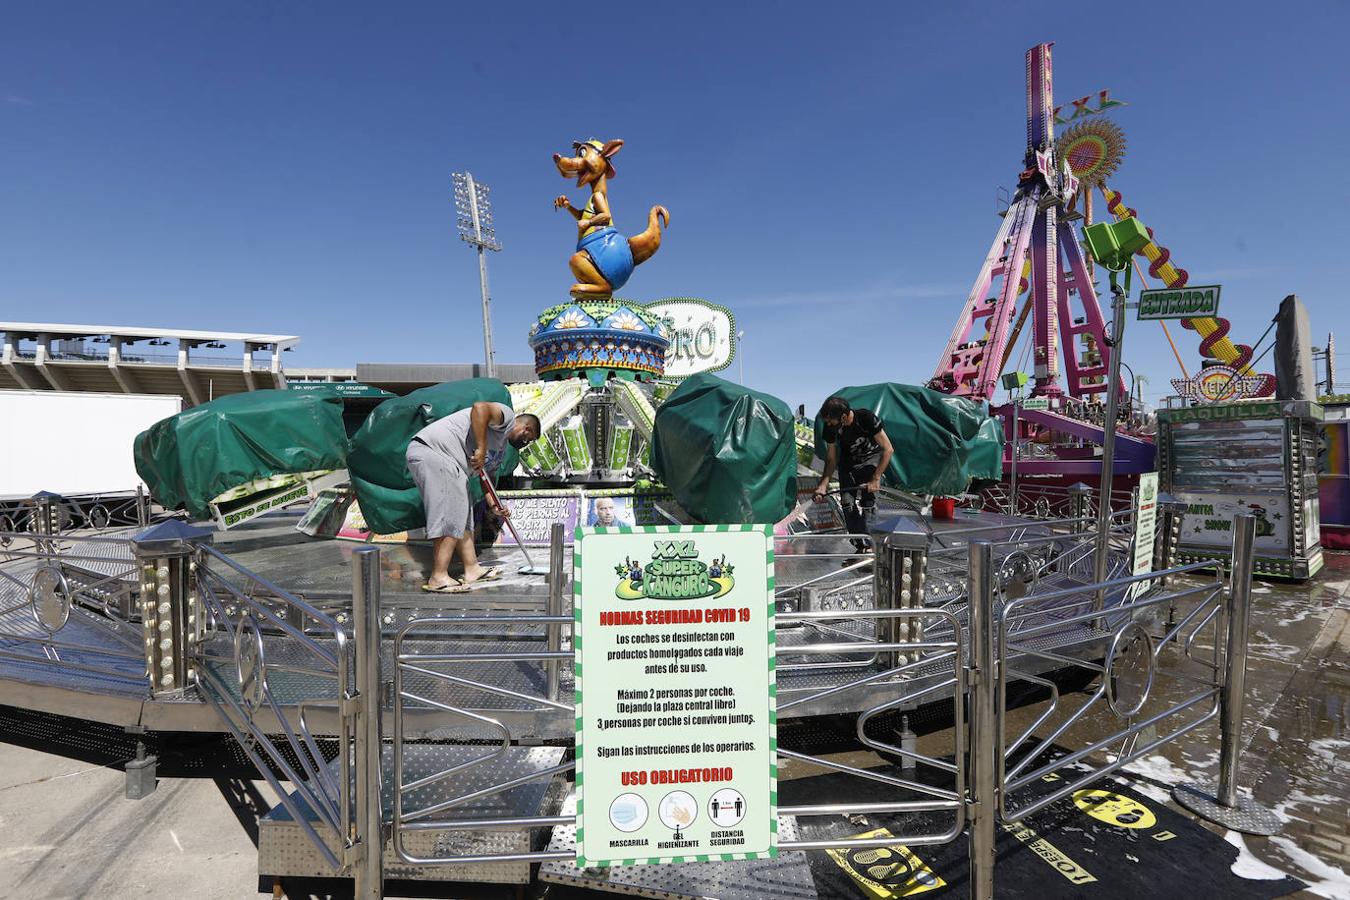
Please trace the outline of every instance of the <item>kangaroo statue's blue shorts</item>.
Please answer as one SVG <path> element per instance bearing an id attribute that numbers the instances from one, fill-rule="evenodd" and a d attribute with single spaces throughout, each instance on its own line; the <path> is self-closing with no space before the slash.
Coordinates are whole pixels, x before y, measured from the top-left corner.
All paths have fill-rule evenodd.
<path id="1" fill-rule="evenodd" d="M 577 245 L 577 250 L 586 252 L 596 267 L 616 292 L 629 280 L 635 266 L 628 240 L 612 227 L 604 227 L 581 238 Z"/>

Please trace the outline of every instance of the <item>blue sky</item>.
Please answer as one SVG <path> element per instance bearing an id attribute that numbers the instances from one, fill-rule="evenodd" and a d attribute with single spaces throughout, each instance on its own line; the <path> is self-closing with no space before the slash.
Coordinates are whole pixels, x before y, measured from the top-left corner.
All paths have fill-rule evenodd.
<path id="1" fill-rule="evenodd" d="M 669 206 L 673 219 L 660 253 L 636 272 L 623 294 L 642 300 L 697 295 L 731 306 L 743 327 L 746 382 L 791 402 L 814 404 L 842 384 L 926 381 L 996 229 L 995 188 L 1014 185 L 1024 143 L 1024 51 L 1054 39 L 1057 101 L 1106 88 L 1131 105 L 1114 115 L 1129 137 L 1128 157 L 1114 182 L 1196 283 L 1223 283 L 1223 308 L 1240 340 L 1254 341 L 1288 292 L 1308 302 L 1316 335 L 1346 326 L 1342 286 L 1350 192 L 1347 170 L 1350 7 L 1341 2 L 1131 4 L 1116 22 L 1066 3 L 500 4 L 140 4 L 10 4 L 0 40 L 0 319 L 145 325 L 301 334 L 291 366 L 350 366 L 363 361 L 472 361 L 482 356 L 475 260 L 455 237 L 450 173 L 466 168 L 491 186 L 502 251 L 489 259 L 499 361 L 528 361 L 525 333 L 538 309 L 565 299 L 574 227 L 550 202 L 560 191 L 580 199 L 549 159 L 579 137 L 625 138 L 610 196 L 620 230 L 638 232 L 651 203 Z M 1156 324 L 1132 326 L 1125 359 L 1161 393 L 1177 368 Z M 1178 338 L 1189 367 L 1199 362 L 1193 334 Z"/>

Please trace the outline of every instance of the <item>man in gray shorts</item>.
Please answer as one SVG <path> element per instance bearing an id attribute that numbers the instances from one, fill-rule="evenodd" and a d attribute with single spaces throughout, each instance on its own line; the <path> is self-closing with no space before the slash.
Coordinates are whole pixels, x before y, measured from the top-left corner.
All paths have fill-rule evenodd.
<path id="1" fill-rule="evenodd" d="M 432 592 L 451 592 L 475 582 L 500 577 L 501 569 L 480 567 L 474 547 L 469 482 L 479 470 L 494 475 L 504 456 L 507 442 L 519 450 L 540 437 L 540 420 L 532 414 L 517 415 L 504 403 L 480 402 L 429 424 L 411 439 L 405 460 L 422 498 L 426 514 L 426 535 L 434 540 L 433 571 L 423 589 Z M 465 571 L 461 581 L 451 577 L 448 570 L 457 547 Z"/>

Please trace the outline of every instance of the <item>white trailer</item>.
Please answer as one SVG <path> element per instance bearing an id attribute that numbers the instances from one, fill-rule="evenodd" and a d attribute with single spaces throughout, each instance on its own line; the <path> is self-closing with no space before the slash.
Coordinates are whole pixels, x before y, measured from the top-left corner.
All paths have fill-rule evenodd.
<path id="1" fill-rule="evenodd" d="M 115 511 L 143 486 L 134 466 L 133 446 L 136 435 L 158 421 L 182 411 L 183 399 L 176 395 L 139 395 L 85 392 L 0 390 L 0 531 L 13 530 L 4 526 L 17 523 L 27 500 L 42 490 L 63 496 L 67 513 L 82 516 L 98 527 L 119 516 Z"/>

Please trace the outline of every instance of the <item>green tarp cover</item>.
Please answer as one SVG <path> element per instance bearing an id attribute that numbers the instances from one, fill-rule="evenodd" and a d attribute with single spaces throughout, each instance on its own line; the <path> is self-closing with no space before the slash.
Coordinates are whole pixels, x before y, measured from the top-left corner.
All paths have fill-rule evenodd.
<path id="1" fill-rule="evenodd" d="M 972 480 L 999 480 L 1002 475 L 1003 436 L 999 421 L 988 416 L 980 403 L 920 387 L 893 383 L 845 387 L 834 392 L 856 409 L 865 408 L 877 413 L 895 450 L 883 481 L 912 493 L 946 496 L 965 492 Z M 824 423 L 818 416 L 815 422 L 815 453 L 823 459 L 827 450 L 822 438 Z"/>
<path id="2" fill-rule="evenodd" d="M 342 398 L 332 394 L 295 392 L 283 389 L 234 394 L 202 404 L 159 422 L 137 436 L 134 443 L 135 468 L 159 503 L 171 509 L 186 509 L 194 519 L 210 519 L 209 502 L 239 484 L 276 475 L 345 468 L 347 441 L 342 419 Z"/>
<path id="3" fill-rule="evenodd" d="M 704 373 L 687 378 L 658 409 L 655 419 L 652 459 L 653 469 L 682 507 L 699 520 L 712 524 L 766 524 L 781 521 L 796 505 L 796 454 L 792 411 L 784 401 Z"/>
<path id="4" fill-rule="evenodd" d="M 351 482 L 365 520 L 375 534 L 392 534 L 425 526 L 425 512 L 420 495 L 406 465 L 405 454 L 412 437 L 430 423 L 481 401 L 499 402 L 511 407 L 510 395 L 503 383 L 495 379 L 477 378 L 430 386 L 380 403 L 371 413 L 352 439 L 348 468 Z M 509 444 L 497 474 L 508 474 L 516 468 L 519 456 Z M 475 500 L 482 496 L 476 479 L 470 479 L 470 489 Z"/>

